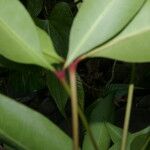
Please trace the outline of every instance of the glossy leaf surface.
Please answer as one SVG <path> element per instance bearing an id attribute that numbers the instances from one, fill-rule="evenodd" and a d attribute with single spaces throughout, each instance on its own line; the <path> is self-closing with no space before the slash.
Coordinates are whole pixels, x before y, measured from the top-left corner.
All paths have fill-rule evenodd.
<path id="1" fill-rule="evenodd" d="M 50 121 L 46 118 L 38 113 L 16 102 L 9 98 L 2 95 L 0 95 L 0 140 L 18 150 L 51 150 L 49 149 L 58 150 L 62 150 L 62 146 L 64 150 L 71 150 L 72 146 L 72 142 L 70 138 L 64 133 L 55 125 Z"/>
<path id="2" fill-rule="evenodd" d="M 133 62 L 149 62 L 150 60 L 150 35 L 150 0 L 148 0 L 145 4 L 141 10 L 128 26 L 116 37 L 112 40 L 104 45 L 105 46 L 99 47 L 97 48 L 88 54 L 86 55 L 89 57 L 103 57 L 120 60 L 122 61 Z"/>
<path id="3" fill-rule="evenodd" d="M 113 0 L 97 0 L 93 1 L 89 0 L 86 0 L 82 5 L 74 21 L 71 32 L 70 37 L 70 41 L 69 52 L 66 64 L 65 65 L 66 67 L 74 60 L 78 57 L 94 48 L 95 47 L 102 44 L 107 41 L 114 36 L 124 28 L 133 18 L 140 9 L 144 3 L 146 1 L 144 0 Z"/>

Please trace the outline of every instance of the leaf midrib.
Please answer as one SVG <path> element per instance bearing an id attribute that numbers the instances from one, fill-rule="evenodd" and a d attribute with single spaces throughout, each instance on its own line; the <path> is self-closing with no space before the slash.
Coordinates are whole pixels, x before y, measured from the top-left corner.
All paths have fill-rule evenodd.
<path id="1" fill-rule="evenodd" d="M 94 24 L 93 22 L 93 24 L 86 34 L 85 33 L 84 39 L 83 37 L 81 41 L 73 52 L 72 54 L 73 56 L 75 52 L 76 54 L 78 50 L 79 52 L 80 48 L 81 46 L 82 48 L 82 46 L 86 41 L 89 37 L 90 35 L 97 26 L 99 23 L 101 19 L 103 19 L 104 16 L 111 8 L 113 6 L 114 0 L 110 1 L 101 14 L 95 22 Z"/>
<path id="2" fill-rule="evenodd" d="M 7 23 L 4 22 L 6 21 L 2 21 L 4 20 L 0 18 L 0 26 L 10 37 L 12 39 L 23 49 L 25 50 L 28 55 L 30 55 L 34 60 L 34 61 L 38 62 L 33 58 L 35 57 L 32 57 L 31 52 L 32 52 L 33 55 L 35 55 L 39 56 L 40 60 L 41 59 L 40 55 L 39 55 L 30 47 L 14 32 L 7 24 Z M 27 52 L 26 48 L 31 50 L 32 51 L 28 51 Z M 15 37 L 17 38 L 14 38 Z M 22 43 L 24 44 L 21 44 Z"/>
<path id="3" fill-rule="evenodd" d="M 109 48 L 110 47 L 121 41 L 124 41 L 128 39 L 128 38 L 132 38 L 132 37 L 140 35 L 150 31 L 150 27 L 145 29 L 144 29 L 138 32 L 129 34 L 123 37 L 117 38 L 119 39 L 114 39 L 113 42 L 112 40 L 110 44 L 109 42 L 107 46 L 107 44 L 98 49 L 96 47 L 96 50 L 90 52 L 82 56 L 85 57 L 89 57 L 96 54 L 97 52 L 104 51 L 104 48 L 106 52 L 106 47 L 107 48 Z M 108 51 L 109 49 L 107 49 Z"/>

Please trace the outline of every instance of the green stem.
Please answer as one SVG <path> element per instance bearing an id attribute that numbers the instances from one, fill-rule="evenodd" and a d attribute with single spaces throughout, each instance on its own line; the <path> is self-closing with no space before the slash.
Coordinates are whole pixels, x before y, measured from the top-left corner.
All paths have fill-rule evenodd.
<path id="1" fill-rule="evenodd" d="M 127 139 L 128 135 L 128 130 L 129 126 L 130 116 L 132 104 L 133 95 L 134 89 L 134 85 L 132 84 L 130 84 L 129 87 L 128 97 L 127 102 L 127 106 L 126 110 L 124 123 L 123 134 L 122 139 L 121 150 L 125 150 L 126 148 Z"/>
<path id="2" fill-rule="evenodd" d="M 127 103 L 124 122 L 123 132 L 121 146 L 121 150 L 126 150 L 126 147 L 128 135 L 129 123 L 130 121 L 131 111 L 133 99 L 134 88 L 134 84 L 132 83 L 134 83 L 135 69 L 135 64 L 132 65 L 131 80 L 129 86 L 128 94 Z"/>
<path id="3" fill-rule="evenodd" d="M 95 141 L 95 140 L 90 127 L 89 126 L 86 118 L 79 105 L 78 106 L 78 113 L 82 123 L 86 130 L 88 134 L 93 146 L 95 150 L 99 150 L 99 149 L 96 142 Z M 71 96 L 71 93 L 70 88 L 66 80 L 63 78 L 61 81 L 61 82 L 69 96 Z"/>
<path id="4" fill-rule="evenodd" d="M 75 76 L 76 70 L 76 68 L 73 64 L 69 69 L 70 78 L 71 92 L 71 99 L 72 115 L 72 122 L 73 138 L 73 150 L 79 150 L 79 127 L 78 112 L 78 108 L 77 93 L 77 89 L 76 74 Z"/>

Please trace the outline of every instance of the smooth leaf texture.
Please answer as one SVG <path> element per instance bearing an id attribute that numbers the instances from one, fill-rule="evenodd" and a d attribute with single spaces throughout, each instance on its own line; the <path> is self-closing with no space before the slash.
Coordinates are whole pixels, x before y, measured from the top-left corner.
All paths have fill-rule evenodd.
<path id="1" fill-rule="evenodd" d="M 47 33 L 43 30 L 39 28 L 37 28 L 39 37 L 40 39 L 41 48 L 44 55 L 47 60 L 50 64 L 61 62 L 64 60 L 59 56 L 56 54 L 52 41 Z"/>
<path id="2" fill-rule="evenodd" d="M 67 67 L 70 63 L 78 57 L 94 48 L 95 47 L 102 44 L 107 41 L 114 36 L 124 28 L 133 18 L 140 9 L 144 3 L 146 1 L 144 0 L 113 0 L 93 0 L 95 1 L 90 0 L 86 0 L 82 5 L 75 19 L 71 30 L 70 39 L 69 52 L 65 66 Z"/>
<path id="3" fill-rule="evenodd" d="M 106 121 L 112 121 L 112 116 L 114 113 L 114 106 L 113 102 L 114 94 L 111 94 L 106 97 L 107 98 L 101 99 L 101 100 L 92 111 L 90 115 L 90 124 L 91 130 L 95 139 L 96 142 L 99 148 L 103 150 L 108 150 L 110 143 L 110 139 L 111 139 L 107 130 L 107 128 L 105 122 Z M 89 138 L 89 136 L 87 133 L 84 138 L 83 145 L 83 150 L 94 150 L 94 148 Z"/>
<path id="4" fill-rule="evenodd" d="M 136 133 L 132 134 L 132 137 L 131 150 L 133 149 L 134 150 L 134 149 L 139 150 L 143 150 L 147 147 L 149 142 L 150 142 L 150 126 Z"/>
<path id="5" fill-rule="evenodd" d="M 111 140 L 105 124 L 105 122 L 96 122 L 90 125 L 90 126 L 96 142 L 98 146 L 98 148 L 104 150 L 108 150 Z M 95 150 L 88 135 L 86 134 L 84 138 L 83 145 L 83 146 L 82 150 Z"/>
<path id="6" fill-rule="evenodd" d="M 104 46 L 100 47 L 97 48 L 88 54 L 87 53 L 87 57 L 104 57 L 118 60 L 130 62 L 149 62 L 150 60 L 150 0 L 147 0 L 147 1 L 140 12 L 137 15 L 127 27 L 115 38 L 111 41 L 105 44 Z"/>
<path id="7" fill-rule="evenodd" d="M 72 146 L 72 142 L 71 139 L 56 126 L 50 121 L 46 118 L 38 113 L 2 95 L 0 95 L 0 140 L 13 147 L 18 150 L 51 150 L 49 149 L 56 150 L 67 150 L 71 150 Z"/>
<path id="8" fill-rule="evenodd" d="M 119 128 L 109 123 L 106 124 L 106 125 L 109 133 L 113 142 L 115 143 L 119 143 L 117 142 L 121 140 L 122 133 L 122 129 Z"/>
<path id="9" fill-rule="evenodd" d="M 114 144 L 110 149 L 111 150 L 116 150 L 114 149 L 119 150 L 120 149 L 121 145 L 122 133 L 122 129 L 113 125 L 114 124 L 106 123 L 107 129 L 111 138 L 111 139 Z M 130 145 L 132 140 L 132 136 L 129 132 L 128 134 L 128 138 L 127 141 L 126 150 L 130 150 Z M 118 148 L 119 146 L 119 149 Z"/>
<path id="10" fill-rule="evenodd" d="M 48 62 L 47 62 L 42 53 L 41 49 L 38 35 L 36 27 L 28 13 L 22 5 L 18 0 L 0 0 L 0 50 L 0 54 L 7 58 L 17 62 L 23 63 L 40 65 L 41 66 L 52 70 L 52 68 Z"/>

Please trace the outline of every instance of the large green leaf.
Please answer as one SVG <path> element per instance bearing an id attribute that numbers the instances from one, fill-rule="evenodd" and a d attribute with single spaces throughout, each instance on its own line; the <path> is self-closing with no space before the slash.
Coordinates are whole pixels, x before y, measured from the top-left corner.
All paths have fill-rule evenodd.
<path id="1" fill-rule="evenodd" d="M 0 95 L 0 141 L 2 141 L 8 145 L 12 146 L 13 147 L 18 150 L 51 150 L 49 149 L 56 150 L 71 150 L 72 146 L 72 142 L 70 138 L 57 127 L 50 121 L 43 116 L 36 112 L 2 95 Z"/>
<path id="2" fill-rule="evenodd" d="M 7 58 L 17 62 L 31 64 L 36 64 L 49 69 L 53 69 L 44 57 L 42 53 L 40 45 L 39 38 L 36 27 L 28 13 L 22 5 L 18 0 L 0 0 L 0 54 L 6 57 Z"/>
<path id="3" fill-rule="evenodd" d="M 115 59 L 130 62 L 149 62 L 150 60 L 150 35 L 150 0 L 147 0 L 147 1 L 140 12 L 137 15 L 127 27 L 115 38 L 101 47 L 99 47 L 94 50 L 88 54 L 86 55 L 89 57 L 103 57 Z"/>
<path id="4" fill-rule="evenodd" d="M 69 52 L 67 60 L 65 66 L 67 66 L 74 60 L 78 57 L 95 47 L 102 44 L 114 36 L 126 26 L 133 18 L 142 6 L 144 4 L 145 0 L 114 0 L 96 0 L 92 1 L 90 0 L 86 0 L 82 5 L 74 21 L 71 32 L 70 37 L 70 41 Z"/>
<path id="5" fill-rule="evenodd" d="M 111 139 L 107 130 L 107 128 L 105 122 L 106 121 L 110 121 L 112 120 L 112 116 L 114 113 L 114 106 L 113 102 L 114 94 L 110 94 L 105 98 L 100 100 L 99 103 L 97 103 L 96 107 L 91 111 L 90 118 L 90 124 L 91 130 L 93 134 L 95 140 L 99 148 L 100 149 L 104 150 L 108 150 L 110 143 L 110 139 Z M 94 150 L 94 148 L 91 142 L 88 134 L 86 134 L 84 138 L 83 145 L 83 150 Z"/>

